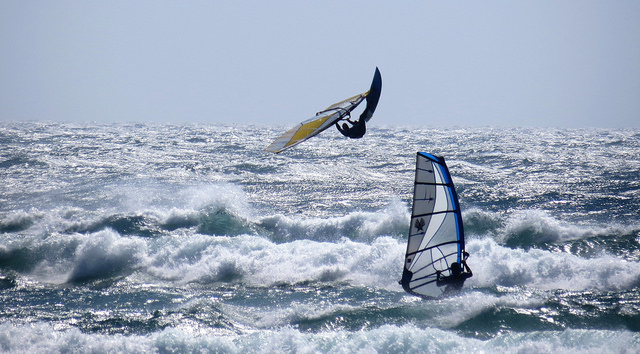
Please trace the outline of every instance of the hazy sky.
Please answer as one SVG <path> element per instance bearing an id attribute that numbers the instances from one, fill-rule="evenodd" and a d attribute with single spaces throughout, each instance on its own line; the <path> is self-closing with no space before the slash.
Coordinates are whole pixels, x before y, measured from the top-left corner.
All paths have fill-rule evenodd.
<path id="1" fill-rule="evenodd" d="M 640 0 L 508 1 L 366 1 L 22 1 L 0 0 L 0 121 L 44 120 L 49 121 L 138 121 L 261 124 L 289 126 L 307 118 L 335 102 L 367 90 L 377 65 L 383 76 L 382 96 L 371 125 L 442 127 L 453 126 L 640 127 Z"/>

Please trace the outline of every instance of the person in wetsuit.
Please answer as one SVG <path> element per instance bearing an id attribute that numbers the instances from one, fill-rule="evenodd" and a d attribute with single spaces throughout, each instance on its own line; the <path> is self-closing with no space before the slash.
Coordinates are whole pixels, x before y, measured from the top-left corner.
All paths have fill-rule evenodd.
<path id="1" fill-rule="evenodd" d="M 345 120 L 352 125 L 345 123 L 340 124 L 340 121 L 336 122 L 336 127 L 344 136 L 355 139 L 362 138 L 366 132 L 366 122 L 371 119 L 378 103 L 382 87 L 382 81 L 380 73 L 377 67 L 373 79 L 368 95 L 367 93 L 366 99 L 367 105 L 357 121 L 355 122 L 350 120 L 350 116 L 341 120 Z"/>
<path id="2" fill-rule="evenodd" d="M 350 126 L 346 123 L 342 123 L 342 127 L 340 126 L 340 122 L 336 122 L 336 126 L 339 131 L 345 136 L 354 139 L 361 138 L 365 135 L 366 131 L 366 121 L 363 117 L 364 113 L 362 114 L 358 121 L 354 122 L 347 118 L 345 120 L 352 124 Z"/>
<path id="3" fill-rule="evenodd" d="M 471 270 L 466 263 L 466 259 L 468 258 L 469 254 L 466 252 L 464 252 L 462 262 L 461 260 L 462 265 L 454 261 L 451 265 L 451 276 L 441 276 L 441 271 L 439 270 L 436 271 L 437 278 L 436 285 L 440 287 L 442 286 L 446 286 L 445 293 L 455 292 L 459 292 L 461 289 L 465 280 L 473 275 Z"/>

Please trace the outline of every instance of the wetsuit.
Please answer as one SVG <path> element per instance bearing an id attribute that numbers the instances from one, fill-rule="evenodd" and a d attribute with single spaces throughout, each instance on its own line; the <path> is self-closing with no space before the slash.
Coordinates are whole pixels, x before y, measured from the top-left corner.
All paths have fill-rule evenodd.
<path id="1" fill-rule="evenodd" d="M 460 291 L 466 279 L 472 277 L 472 272 L 464 260 L 462 262 L 462 267 L 457 263 L 452 263 L 451 267 L 452 273 L 450 276 L 442 277 L 439 270 L 437 273 L 436 285 L 440 287 L 442 286 L 446 286 L 445 293 L 454 292 Z M 464 272 L 464 268 L 466 268 L 467 272 Z"/>
<path id="2" fill-rule="evenodd" d="M 340 122 L 336 122 L 336 126 L 339 131 L 345 136 L 351 138 L 358 139 L 356 138 L 361 138 L 365 135 L 366 131 L 366 121 L 362 117 L 350 127 L 345 123 L 343 123 L 342 128 L 339 123 Z"/>

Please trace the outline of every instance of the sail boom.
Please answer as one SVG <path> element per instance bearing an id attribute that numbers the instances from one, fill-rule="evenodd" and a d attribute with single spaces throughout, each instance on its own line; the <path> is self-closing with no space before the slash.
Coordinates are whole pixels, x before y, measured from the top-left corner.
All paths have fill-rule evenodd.
<path id="1" fill-rule="evenodd" d="M 431 284 L 436 282 L 436 279 L 435 279 L 428 281 L 422 284 L 416 285 L 411 288 L 414 290 L 415 292 L 415 290 L 427 285 Z"/>

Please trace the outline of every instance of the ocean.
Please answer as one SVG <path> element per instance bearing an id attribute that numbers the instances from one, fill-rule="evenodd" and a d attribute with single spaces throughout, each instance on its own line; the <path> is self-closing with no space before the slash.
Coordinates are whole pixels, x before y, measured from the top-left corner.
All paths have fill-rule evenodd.
<path id="1" fill-rule="evenodd" d="M 640 129 L 451 128 L 445 129 L 371 127 L 362 140 L 345 139 L 334 128 L 277 156 L 262 150 L 289 127 L 259 125 L 43 123 L 2 123 L 0 129 L 0 350 L 4 352 L 55 353 L 92 352 L 162 353 L 185 352 L 250 353 L 444 353 L 448 352 L 589 353 L 640 353 Z M 428 301 L 405 293 L 399 284 L 408 234 L 416 151 L 445 156 L 460 198 L 470 267 L 474 272 L 459 295 Z"/>

